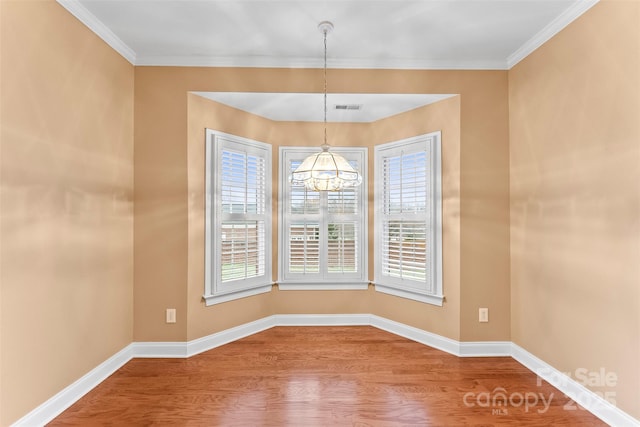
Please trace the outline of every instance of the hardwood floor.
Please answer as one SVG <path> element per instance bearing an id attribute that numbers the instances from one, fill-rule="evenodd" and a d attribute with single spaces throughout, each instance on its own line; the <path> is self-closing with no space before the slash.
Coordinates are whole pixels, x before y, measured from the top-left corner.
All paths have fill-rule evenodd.
<path id="1" fill-rule="evenodd" d="M 511 358 L 460 358 L 369 326 L 343 327 L 276 327 L 187 359 L 133 359 L 53 421 L 52 426 L 72 425 L 251 426 L 290 426 L 301 427 L 324 426 L 545 426 L 601 426 L 605 424 L 588 412 L 576 406 L 560 392 L 545 382 L 538 384 L 535 375 Z"/>

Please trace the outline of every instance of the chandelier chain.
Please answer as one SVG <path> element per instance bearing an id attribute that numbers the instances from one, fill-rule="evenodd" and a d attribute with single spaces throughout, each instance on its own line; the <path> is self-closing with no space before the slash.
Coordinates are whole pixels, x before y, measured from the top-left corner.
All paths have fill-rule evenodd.
<path id="1" fill-rule="evenodd" d="M 327 145 L 327 29 L 323 30 L 324 38 L 324 144 Z"/>
<path id="2" fill-rule="evenodd" d="M 303 185 L 307 191 L 341 191 L 346 188 L 355 187 L 362 183 L 362 175 L 340 154 L 328 151 L 330 147 L 327 141 L 327 85 L 327 35 L 333 28 L 333 24 L 328 21 L 323 21 L 318 26 L 324 37 L 324 66 L 323 70 L 324 84 L 323 98 L 324 102 L 324 142 L 321 147 L 322 151 L 308 156 L 296 168 L 290 176 L 290 182 L 295 185 Z"/>

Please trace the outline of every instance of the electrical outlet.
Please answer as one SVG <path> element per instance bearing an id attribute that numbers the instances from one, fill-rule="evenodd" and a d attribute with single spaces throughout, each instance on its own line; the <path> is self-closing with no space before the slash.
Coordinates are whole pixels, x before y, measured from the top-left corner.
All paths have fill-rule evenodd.
<path id="1" fill-rule="evenodd" d="M 172 308 L 168 308 L 167 310 L 166 308 L 166 323 L 176 323 L 176 309 Z"/>
<path id="2" fill-rule="evenodd" d="M 489 321 L 489 317 L 488 308 L 479 308 L 479 322 L 487 322 Z"/>

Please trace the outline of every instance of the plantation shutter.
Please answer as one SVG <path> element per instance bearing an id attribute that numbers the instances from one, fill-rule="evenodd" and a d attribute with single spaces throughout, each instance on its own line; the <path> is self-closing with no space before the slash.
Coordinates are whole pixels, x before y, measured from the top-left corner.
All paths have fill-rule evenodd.
<path id="1" fill-rule="evenodd" d="M 328 273 L 353 273 L 358 271 L 357 258 L 358 260 L 358 235 L 357 224 L 354 222 L 330 222 L 328 225 Z"/>
<path id="2" fill-rule="evenodd" d="M 257 141 L 208 129 L 205 150 L 206 163 L 205 174 L 206 179 L 205 228 L 205 305 L 221 303 L 235 299 L 270 291 L 272 286 L 271 237 L 272 210 L 271 205 L 271 145 Z"/>
<path id="3" fill-rule="evenodd" d="M 295 223 L 291 224 L 289 231 L 290 250 L 289 251 L 289 272 L 307 274 L 320 272 L 320 255 L 319 224 L 311 222 Z"/>
<path id="4" fill-rule="evenodd" d="M 359 267 L 357 262 L 360 249 L 358 235 L 360 229 L 357 225 L 359 210 L 359 199 L 361 195 L 361 186 L 344 189 L 340 191 L 327 193 L 328 217 L 327 233 L 328 243 L 328 256 L 327 263 L 328 273 L 357 273 Z M 355 169 L 359 167 L 356 162 L 351 162 Z"/>
<path id="5" fill-rule="evenodd" d="M 266 164 L 265 158 L 255 154 L 227 149 L 222 149 L 221 161 L 221 282 L 227 282 L 261 276 L 265 274 L 265 232 Z"/>
<path id="6" fill-rule="evenodd" d="M 376 291 L 431 304 L 442 306 L 444 302 L 442 279 L 442 212 L 441 179 L 441 132 L 436 132 L 391 142 L 376 146 L 374 163 L 377 171 L 375 202 L 375 245 L 376 262 L 374 267 Z"/>
<path id="7" fill-rule="evenodd" d="M 283 282 L 310 283 L 332 283 L 348 281 L 362 283 L 366 281 L 366 272 L 364 266 L 362 248 L 366 239 L 366 221 L 363 196 L 366 192 L 365 185 L 339 191 L 319 192 L 307 190 L 303 185 L 290 182 L 289 176 L 313 150 L 287 147 L 282 149 L 281 188 L 282 192 L 281 239 L 281 278 Z M 350 156 L 347 151 L 343 154 L 354 167 L 361 170 L 364 162 L 364 150 L 354 150 Z"/>
<path id="8" fill-rule="evenodd" d="M 291 219 L 289 227 L 289 241 L 288 264 L 287 269 L 289 273 L 307 275 L 320 274 L 320 225 L 319 221 L 320 207 L 320 193 L 307 190 L 304 185 L 296 184 L 290 184 L 290 194 L 287 212 Z M 301 164 L 302 160 L 294 160 L 289 163 L 289 175 Z"/>
<path id="9" fill-rule="evenodd" d="M 430 249 L 427 244 L 430 220 L 429 191 L 430 186 L 427 151 L 407 152 L 402 151 L 398 154 L 384 157 L 382 163 L 382 191 L 383 195 L 382 218 L 382 274 L 388 276 L 427 284 L 429 276 L 427 261 Z"/>

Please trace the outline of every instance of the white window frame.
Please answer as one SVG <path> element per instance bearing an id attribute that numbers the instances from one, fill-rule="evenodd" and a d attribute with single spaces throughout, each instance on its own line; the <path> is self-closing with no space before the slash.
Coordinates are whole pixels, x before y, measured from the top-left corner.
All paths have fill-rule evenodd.
<path id="1" fill-rule="evenodd" d="M 355 147 L 331 147 L 331 151 L 341 154 L 348 160 L 357 160 L 363 181 L 359 188 L 358 213 L 350 216 L 355 217 L 358 237 L 357 243 L 358 247 L 357 260 L 359 268 L 356 273 L 331 273 L 322 270 L 322 266 L 327 265 L 327 233 L 323 233 L 332 217 L 327 212 L 327 192 L 320 192 L 320 212 L 316 217 L 320 226 L 320 263 L 321 269 L 319 273 L 306 275 L 288 272 L 289 258 L 289 244 L 288 233 L 292 218 L 287 212 L 289 207 L 291 191 L 291 185 L 289 181 L 290 162 L 294 160 L 302 160 L 308 156 L 319 151 L 318 147 L 280 147 L 279 172 L 279 240 L 278 245 L 279 269 L 278 287 L 282 290 L 345 290 L 350 289 L 367 290 L 369 283 L 368 274 L 368 206 L 367 169 L 368 155 L 367 148 Z"/>
<path id="2" fill-rule="evenodd" d="M 442 200 L 441 177 L 441 131 L 427 134 L 379 145 L 374 148 L 376 179 L 375 183 L 374 220 L 375 250 L 374 282 L 376 291 L 435 305 L 442 306 L 444 301 L 442 278 Z M 384 243 L 383 238 L 383 228 L 385 219 L 390 218 L 383 212 L 384 197 L 383 166 L 384 158 L 401 155 L 403 153 L 412 153 L 426 151 L 428 166 L 429 188 L 425 188 L 427 198 L 430 202 L 429 214 L 427 220 L 427 247 L 434 249 L 428 252 L 426 263 L 428 275 L 425 282 L 386 275 L 382 271 Z"/>
<path id="3" fill-rule="evenodd" d="M 217 131 L 206 129 L 205 152 L 206 163 L 205 182 L 205 292 L 203 297 L 207 306 L 271 291 L 273 283 L 272 278 L 272 251 L 271 247 L 272 235 L 272 183 L 272 148 L 269 144 Z M 214 172 L 221 169 L 218 165 L 222 157 L 222 153 L 224 149 L 262 156 L 265 160 L 265 205 L 264 214 L 232 214 L 239 220 L 245 220 L 258 218 L 265 223 L 264 274 L 256 277 L 241 279 L 230 282 L 222 282 L 221 240 L 220 238 L 223 218 L 221 198 L 221 175 Z"/>

